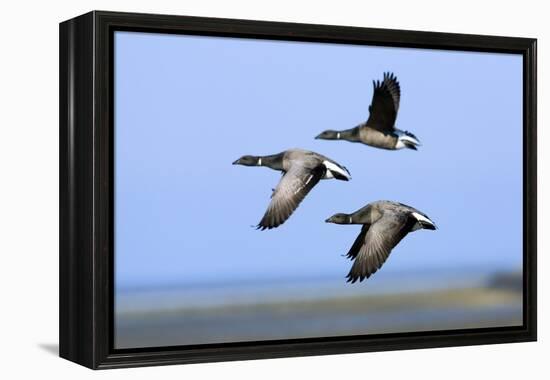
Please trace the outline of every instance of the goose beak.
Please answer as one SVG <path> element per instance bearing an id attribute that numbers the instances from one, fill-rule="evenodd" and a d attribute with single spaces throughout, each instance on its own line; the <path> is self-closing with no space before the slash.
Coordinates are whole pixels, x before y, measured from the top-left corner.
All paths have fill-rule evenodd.
<path id="1" fill-rule="evenodd" d="M 320 134 L 316 136 L 315 139 L 320 139 L 321 138 L 321 134 Z"/>
<path id="2" fill-rule="evenodd" d="M 327 223 L 331 223 L 332 221 L 332 217 L 330 217 L 326 219 L 325 222 Z"/>
<path id="3" fill-rule="evenodd" d="M 232 165 L 236 165 L 240 163 L 240 159 L 235 160 L 232 164 Z"/>

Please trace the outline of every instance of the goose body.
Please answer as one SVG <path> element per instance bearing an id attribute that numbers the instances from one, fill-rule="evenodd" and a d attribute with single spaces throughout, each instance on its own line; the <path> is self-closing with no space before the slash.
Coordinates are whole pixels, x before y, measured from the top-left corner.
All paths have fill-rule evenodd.
<path id="1" fill-rule="evenodd" d="M 369 117 L 367 121 L 353 128 L 341 131 L 328 130 L 323 132 L 316 137 L 317 139 L 334 140 L 343 140 L 351 142 L 357 142 L 382 149 L 395 150 L 406 148 L 416 150 L 420 143 L 418 139 L 412 133 L 395 128 L 395 123 L 399 107 L 401 91 L 399 83 L 396 77 L 391 73 L 384 73 L 383 81 L 373 81 L 373 85 L 374 89 L 371 104 L 369 107 Z"/>
<path id="2" fill-rule="evenodd" d="M 264 166 L 276 170 L 281 171 L 283 175 L 277 186 L 273 191 L 270 203 L 262 219 L 256 227 L 263 230 L 275 228 L 282 224 L 289 218 L 312 188 L 322 179 L 335 179 L 347 181 L 351 178 L 349 172 L 346 168 L 335 161 L 318 153 L 297 148 L 287 150 L 277 154 L 266 156 L 256 156 L 246 155 L 233 162 L 234 165 L 257 166 Z"/>
<path id="3" fill-rule="evenodd" d="M 374 274 L 384 263 L 395 246 L 409 233 L 421 229 L 436 230 L 435 224 L 427 215 L 412 207 L 400 203 L 389 201 L 377 201 L 371 203 L 351 214 L 338 213 L 329 218 L 325 222 L 340 224 L 362 224 L 362 229 L 346 256 L 354 261 L 351 269 L 347 276 L 348 282 L 354 283 L 359 280 L 360 282 Z"/>

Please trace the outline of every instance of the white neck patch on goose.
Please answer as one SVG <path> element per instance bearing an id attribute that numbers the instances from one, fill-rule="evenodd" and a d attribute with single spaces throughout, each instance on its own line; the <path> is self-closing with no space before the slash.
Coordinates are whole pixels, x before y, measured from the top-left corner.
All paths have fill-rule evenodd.
<path id="1" fill-rule="evenodd" d="M 337 139 L 340 139 L 340 132 L 337 132 L 337 137 L 336 135 Z"/>
<path id="2" fill-rule="evenodd" d="M 258 160 L 258 161 L 257 165 L 260 166 L 262 165 L 262 159 L 261 156 Z"/>

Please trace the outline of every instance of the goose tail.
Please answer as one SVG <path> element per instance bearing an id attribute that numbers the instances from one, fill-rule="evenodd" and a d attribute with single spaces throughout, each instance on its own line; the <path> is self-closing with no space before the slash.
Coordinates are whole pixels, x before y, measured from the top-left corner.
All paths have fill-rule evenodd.
<path id="1" fill-rule="evenodd" d="M 396 149 L 409 148 L 407 149 L 417 150 L 417 147 L 422 145 L 421 144 L 418 138 L 412 133 L 407 131 L 403 131 L 397 130 L 396 132 L 398 139 L 396 145 Z"/>
<path id="2" fill-rule="evenodd" d="M 438 228 L 437 227 L 433 221 L 425 215 L 418 212 L 413 212 L 412 215 L 416 220 L 417 221 L 415 225 L 413 227 L 413 231 L 420 229 L 436 230 Z"/>
<path id="3" fill-rule="evenodd" d="M 326 160 L 322 162 L 327 171 L 325 178 L 334 178 L 339 180 L 348 181 L 351 179 L 350 171 L 345 167 L 334 162 L 328 161 L 330 160 Z"/>

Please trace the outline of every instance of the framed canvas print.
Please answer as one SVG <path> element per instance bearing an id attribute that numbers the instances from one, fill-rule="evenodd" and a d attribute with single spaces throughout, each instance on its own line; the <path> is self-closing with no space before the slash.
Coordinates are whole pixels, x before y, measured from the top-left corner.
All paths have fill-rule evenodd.
<path id="1" fill-rule="evenodd" d="M 536 39 L 450 34 L 361 28 L 94 11 L 60 24 L 60 356 L 91 368 L 105 368 L 528 341 L 536 339 Z"/>

